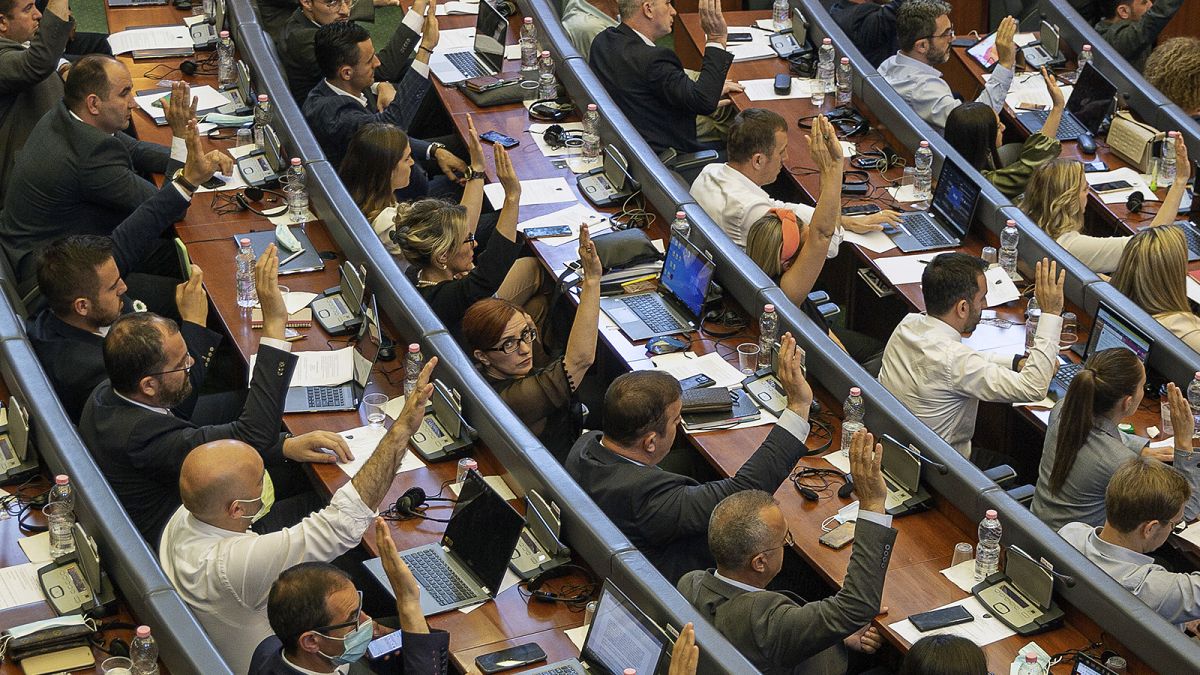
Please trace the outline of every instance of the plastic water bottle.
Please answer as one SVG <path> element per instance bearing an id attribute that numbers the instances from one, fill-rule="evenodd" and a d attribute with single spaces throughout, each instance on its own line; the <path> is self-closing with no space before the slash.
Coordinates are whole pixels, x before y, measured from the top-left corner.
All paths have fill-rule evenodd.
<path id="1" fill-rule="evenodd" d="M 1177 167 L 1175 146 L 1178 141 L 1178 131 L 1169 131 L 1163 147 L 1163 154 L 1160 161 L 1157 183 L 1159 187 L 1168 187 L 1172 185 L 1176 176 L 1176 167 Z"/>
<path id="2" fill-rule="evenodd" d="M 253 307 L 257 302 L 257 296 L 255 282 L 255 255 L 250 238 L 242 238 L 239 243 L 239 251 L 235 258 L 236 274 L 237 304 L 241 307 L 246 308 Z"/>
<path id="3" fill-rule="evenodd" d="M 690 231 L 690 224 L 684 211 L 677 211 L 670 229 L 672 238 L 679 238 L 685 241 L 689 241 Z"/>
<path id="4" fill-rule="evenodd" d="M 408 346 L 408 351 L 405 360 L 405 376 L 403 389 L 405 396 L 410 395 L 413 390 L 415 390 L 423 365 L 423 356 L 419 344 L 413 343 Z"/>
<path id="5" fill-rule="evenodd" d="M 301 158 L 293 158 L 285 176 L 284 191 L 287 198 L 287 203 L 291 220 L 298 223 L 305 221 L 309 203 L 309 198 L 306 188 L 306 172 Z"/>
<path id="6" fill-rule="evenodd" d="M 1025 349 L 1027 353 L 1032 349 L 1039 320 L 1042 312 L 1036 298 L 1036 295 L 1032 295 L 1028 302 L 1025 317 L 1026 322 L 1025 335 Z"/>
<path id="7" fill-rule="evenodd" d="M 218 62 L 218 83 L 221 85 L 232 85 L 236 83 L 237 79 L 237 73 L 234 60 L 234 44 L 230 36 L 229 31 L 221 31 L 219 36 L 220 40 L 217 46 Z"/>
<path id="8" fill-rule="evenodd" d="M 985 514 L 985 518 L 980 522 L 978 530 L 978 541 L 975 564 L 975 581 L 979 582 L 999 570 L 1000 542 L 1002 534 L 1002 528 L 996 510 L 988 510 Z"/>
<path id="9" fill-rule="evenodd" d="M 541 52 L 539 59 L 539 76 L 538 99 L 552 99 L 557 98 L 557 80 L 554 71 L 554 61 L 550 51 L 546 50 Z"/>
<path id="10" fill-rule="evenodd" d="M 271 107 L 268 95 L 264 94 L 259 94 L 257 98 L 257 104 L 254 109 L 253 136 L 255 145 L 260 149 L 264 149 L 266 144 L 265 127 L 271 123 L 272 119 L 272 114 Z"/>
<path id="11" fill-rule="evenodd" d="M 779 32 L 784 31 L 791 27 L 790 14 L 790 5 L 788 0 L 774 0 L 772 7 L 772 23 L 774 31 Z"/>
<path id="12" fill-rule="evenodd" d="M 49 528 L 50 540 L 50 554 L 56 558 L 72 553 L 75 549 L 74 534 L 73 530 L 75 521 L 73 509 L 74 500 L 73 489 L 67 475 L 56 475 L 55 484 L 51 489 L 48 498 L 48 504 L 63 503 L 67 505 L 65 516 L 51 524 Z"/>
<path id="13" fill-rule="evenodd" d="M 1031 651 L 1024 655 L 1024 662 L 1017 672 L 1017 675 L 1044 675 L 1045 671 L 1040 664 L 1036 653 Z"/>
<path id="14" fill-rule="evenodd" d="M 283 182 L 284 185 L 293 185 L 297 184 L 306 188 L 306 171 L 300 158 L 295 157 L 290 160 L 290 165 L 284 177 Z"/>
<path id="15" fill-rule="evenodd" d="M 757 366 L 760 370 L 771 366 L 773 352 L 778 331 L 778 317 L 773 304 L 765 304 L 760 319 L 760 348 Z"/>
<path id="16" fill-rule="evenodd" d="M 836 91 L 835 79 L 836 55 L 831 38 L 824 38 L 819 51 L 818 74 L 818 78 L 826 94 L 834 94 Z"/>
<path id="17" fill-rule="evenodd" d="M 521 59 L 521 71 L 534 71 L 538 69 L 538 63 L 537 34 L 532 17 L 525 17 L 521 26 L 519 39 Z"/>
<path id="18" fill-rule="evenodd" d="M 591 160 L 599 158 L 601 154 L 599 127 L 599 116 L 597 104 L 589 104 L 583 118 L 582 143 L 581 154 L 584 159 Z"/>
<path id="19" fill-rule="evenodd" d="M 859 387 L 852 387 L 843 405 L 843 415 L 841 445 L 842 456 L 848 456 L 852 438 L 854 434 L 865 426 L 865 405 Z"/>
<path id="20" fill-rule="evenodd" d="M 1090 44 L 1084 44 L 1077 58 L 1077 69 L 1075 75 L 1075 81 L 1077 81 L 1079 76 L 1082 72 L 1086 64 L 1091 63 L 1093 60 L 1094 55 Z"/>
<path id="21" fill-rule="evenodd" d="M 852 92 L 853 72 L 848 57 L 841 57 L 836 73 L 837 96 L 836 100 L 838 106 L 846 106 L 850 104 L 852 96 Z"/>
<path id="22" fill-rule="evenodd" d="M 1187 398 L 1192 411 L 1194 422 L 1193 438 L 1200 438 L 1200 372 L 1197 372 L 1193 380 L 1189 385 L 1187 391 Z"/>
<path id="23" fill-rule="evenodd" d="M 158 664 L 159 649 L 153 637 L 149 626 L 143 625 L 138 627 L 134 639 L 130 645 L 130 658 L 132 662 L 131 675 L 158 675 L 159 671 Z"/>
<path id="24" fill-rule="evenodd" d="M 1018 246 L 1020 235 L 1015 220 L 1008 220 L 1001 234 L 1001 245 L 999 253 L 999 264 L 1013 280 L 1019 278 L 1017 272 Z"/>
<path id="25" fill-rule="evenodd" d="M 927 141 L 921 141 L 914 155 L 914 192 L 918 201 L 927 201 L 931 199 L 932 189 L 932 172 L 933 154 Z"/>
<path id="26" fill-rule="evenodd" d="M 216 13 L 216 0 L 203 0 L 201 4 L 201 10 L 207 22 L 212 23 L 215 21 Z"/>

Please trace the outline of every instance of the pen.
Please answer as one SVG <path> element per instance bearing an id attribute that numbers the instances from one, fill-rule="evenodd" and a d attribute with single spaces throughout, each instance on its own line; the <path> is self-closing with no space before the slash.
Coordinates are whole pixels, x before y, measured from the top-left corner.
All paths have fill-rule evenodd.
<path id="1" fill-rule="evenodd" d="M 301 248 L 294 253 L 283 260 L 279 263 L 279 267 L 281 268 L 298 257 L 305 252 L 305 249 Z"/>

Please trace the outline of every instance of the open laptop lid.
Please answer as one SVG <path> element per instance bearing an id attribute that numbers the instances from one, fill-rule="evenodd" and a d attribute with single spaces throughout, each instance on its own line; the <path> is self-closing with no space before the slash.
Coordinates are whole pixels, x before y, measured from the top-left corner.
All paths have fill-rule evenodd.
<path id="1" fill-rule="evenodd" d="M 378 313 L 375 302 L 375 298 L 372 294 L 367 300 L 365 304 L 370 310 L 364 313 L 364 320 L 362 324 L 353 355 L 354 363 L 354 382 L 358 387 L 360 391 L 366 387 L 369 381 L 372 370 L 378 358 L 381 344 L 381 332 L 377 321 Z"/>
<path id="2" fill-rule="evenodd" d="M 932 200 L 931 211 L 944 222 L 959 239 L 965 238 L 978 203 L 981 192 L 980 188 L 963 170 L 947 159 L 943 159 L 942 166 Z"/>
<path id="3" fill-rule="evenodd" d="M 1085 358 L 1100 351 L 1112 348 L 1124 348 L 1134 353 L 1144 365 L 1153 340 L 1144 332 L 1118 315 L 1102 303 L 1098 307 L 1094 323 L 1085 354 Z"/>
<path id="4" fill-rule="evenodd" d="M 487 0 L 479 2 L 479 11 L 474 42 L 474 50 L 480 59 L 495 73 L 499 73 L 502 69 L 508 29 L 508 23 L 505 17 Z"/>
<path id="5" fill-rule="evenodd" d="M 686 309 L 690 319 L 697 323 L 700 319 L 711 280 L 716 267 L 708 257 L 690 242 L 684 239 L 672 236 L 669 243 L 661 277 L 660 289 L 667 295 L 675 300 Z"/>
<path id="6" fill-rule="evenodd" d="M 493 596 L 497 593 L 520 534 L 525 524 L 525 519 L 484 481 L 479 481 L 477 494 L 464 500 L 461 495 L 457 507 L 448 524 L 441 543 L 465 565 L 469 568 L 479 581 Z"/>
<path id="7" fill-rule="evenodd" d="M 663 630 L 643 612 L 609 580 L 605 580 L 593 619 L 581 652 L 581 660 L 587 664 L 590 671 L 608 675 L 619 675 L 631 667 L 638 673 L 655 673 L 670 643 Z"/>
<path id="8" fill-rule="evenodd" d="M 1066 108 L 1091 134 L 1096 134 L 1104 120 L 1112 109 L 1116 88 L 1093 64 L 1089 63 L 1083 69 L 1066 104 Z"/>

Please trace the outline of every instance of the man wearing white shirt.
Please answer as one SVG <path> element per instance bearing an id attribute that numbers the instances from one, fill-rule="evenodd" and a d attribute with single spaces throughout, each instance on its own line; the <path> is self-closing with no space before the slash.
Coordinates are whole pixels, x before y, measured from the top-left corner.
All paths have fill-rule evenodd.
<path id="1" fill-rule="evenodd" d="M 273 583 L 283 571 L 301 562 L 330 561 L 357 546 L 391 484 L 406 452 L 409 439 L 421 423 L 432 388 L 428 381 L 438 359 L 432 357 L 423 369 L 413 393 L 407 397 L 403 411 L 359 472 L 333 495 L 329 505 L 288 528 L 262 535 L 249 531 L 250 525 L 270 504 L 262 458 L 250 446 L 235 440 L 214 441 L 197 447 L 185 458 L 178 482 L 183 504 L 166 525 L 159 548 L 159 557 L 165 573 L 184 600 L 192 608 L 222 656 L 236 673 L 247 672 L 254 649 L 273 632 L 267 616 L 268 596 Z"/>
<path id="2" fill-rule="evenodd" d="M 985 263 L 977 257 L 961 253 L 942 253 L 927 264 L 922 276 L 922 290 L 927 313 L 908 314 L 895 329 L 886 347 L 879 379 L 911 412 L 965 457 L 972 458 L 972 439 L 979 400 L 1006 403 L 1042 400 L 1057 368 L 1065 271 L 1057 271 L 1057 263 L 1044 259 L 1037 264 L 1034 290 L 1041 312 L 1032 349 L 1025 357 L 977 351 L 961 343 L 962 335 L 970 335 L 978 324 L 986 304 Z M 991 462 L 981 452 L 974 462 L 986 469 Z"/>
<path id="3" fill-rule="evenodd" d="M 952 7 L 941 0 L 921 0 L 905 3 L 899 10 L 896 26 L 900 51 L 879 64 L 878 72 L 920 117 L 941 133 L 944 129 L 949 113 L 961 103 L 954 95 L 937 67 L 948 61 L 955 34 L 949 15 Z M 1001 21 L 994 43 L 998 62 L 976 101 L 987 104 L 998 113 L 1002 109 L 1014 75 L 1015 53 L 1014 37 L 1017 27 L 1017 21 L 1010 15 Z"/>

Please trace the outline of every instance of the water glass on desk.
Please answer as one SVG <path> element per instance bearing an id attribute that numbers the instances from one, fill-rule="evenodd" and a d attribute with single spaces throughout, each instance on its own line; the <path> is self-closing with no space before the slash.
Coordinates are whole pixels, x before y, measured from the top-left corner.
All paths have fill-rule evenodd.
<path id="1" fill-rule="evenodd" d="M 100 666 L 100 672 L 104 675 L 131 675 L 132 671 L 132 662 L 130 658 L 117 656 L 108 658 L 103 661 Z"/>
<path id="2" fill-rule="evenodd" d="M 739 361 L 739 369 L 743 373 L 749 375 L 756 372 L 760 350 L 760 346 L 755 343 L 745 343 L 737 346 L 737 350 Z"/>
<path id="3" fill-rule="evenodd" d="M 1078 340 L 1078 322 L 1077 315 L 1072 312 L 1066 312 L 1062 314 L 1062 326 L 1060 336 L 1060 350 L 1066 350 L 1071 348 Z"/>
<path id="4" fill-rule="evenodd" d="M 974 559 L 974 553 L 972 545 L 966 542 L 959 542 L 955 547 L 951 564 L 951 568 L 966 561 Z"/>
<path id="5" fill-rule="evenodd" d="M 382 426 L 386 416 L 384 409 L 389 399 L 387 395 L 382 393 L 371 393 L 364 396 L 362 400 L 368 422 L 371 427 L 378 427 Z"/>
<path id="6" fill-rule="evenodd" d="M 991 246 L 986 246 L 982 248 L 981 259 L 986 263 L 989 268 L 998 264 L 998 252 L 996 248 Z"/>

